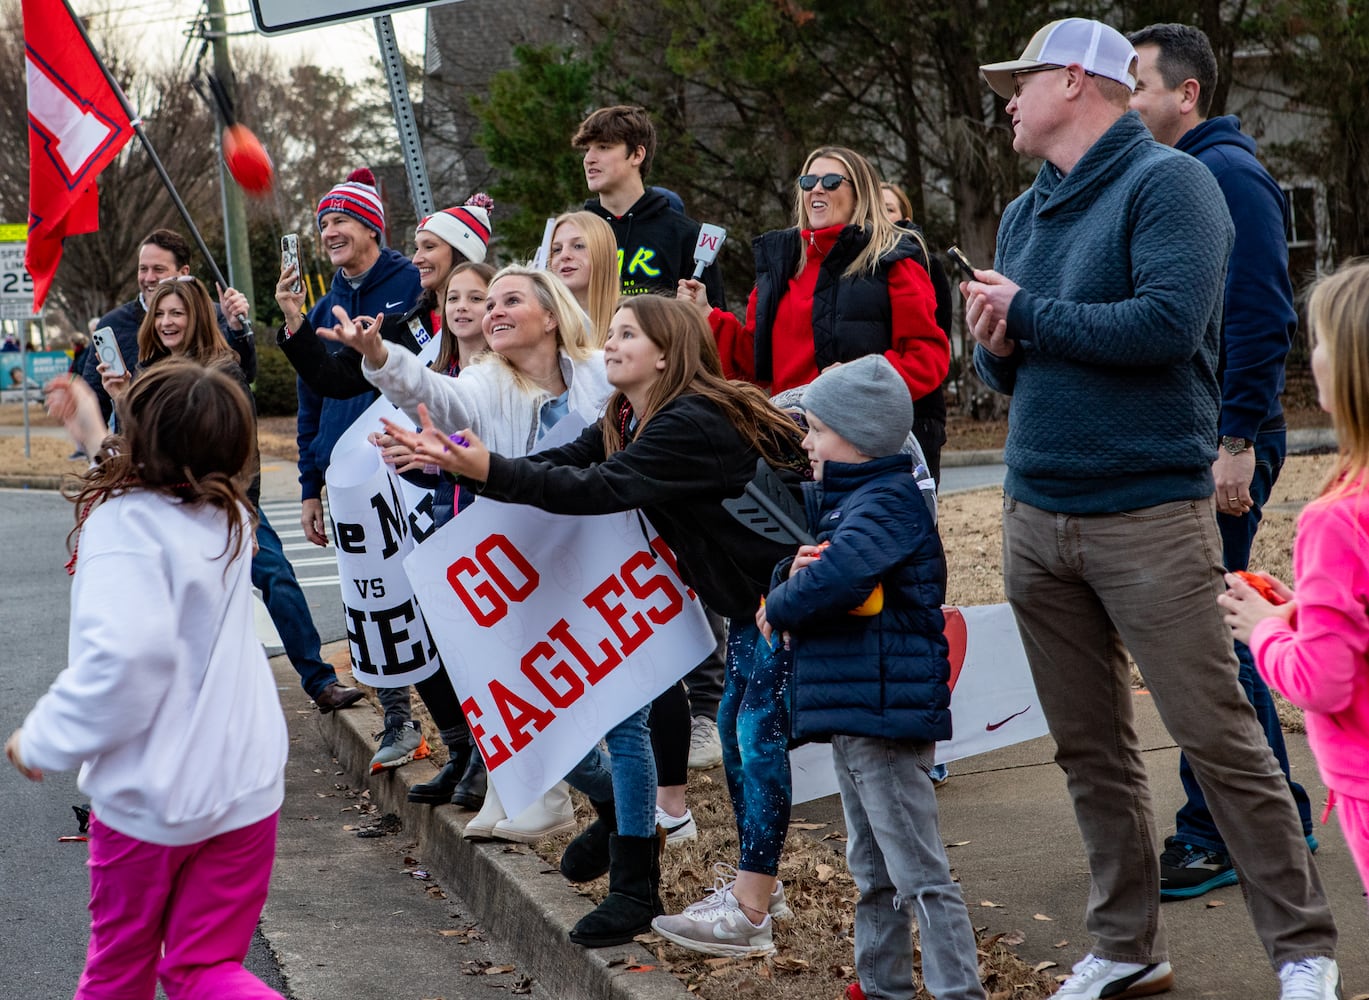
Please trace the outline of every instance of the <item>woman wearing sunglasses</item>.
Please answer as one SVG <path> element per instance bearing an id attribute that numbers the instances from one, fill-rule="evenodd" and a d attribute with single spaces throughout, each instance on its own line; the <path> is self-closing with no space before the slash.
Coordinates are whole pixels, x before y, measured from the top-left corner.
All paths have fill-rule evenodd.
<path id="1" fill-rule="evenodd" d="M 879 178 L 865 157 L 845 147 L 823 146 L 808 155 L 796 186 L 795 227 L 763 234 L 753 242 L 757 277 L 743 324 L 731 313 L 709 308 L 701 282 L 681 280 L 678 295 L 707 313 L 727 376 L 767 385 L 772 394 L 807 384 L 827 367 L 882 352 L 904 379 L 914 401 L 939 391 L 949 367 L 949 341 L 935 321 L 936 300 L 923 247 L 906 231 L 894 226 L 884 211 Z"/>

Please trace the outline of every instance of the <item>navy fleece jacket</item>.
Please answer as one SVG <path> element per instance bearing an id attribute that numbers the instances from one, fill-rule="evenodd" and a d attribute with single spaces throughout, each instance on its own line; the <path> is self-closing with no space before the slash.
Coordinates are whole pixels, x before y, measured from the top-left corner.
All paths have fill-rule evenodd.
<path id="1" fill-rule="evenodd" d="M 1281 188 L 1255 157 L 1255 140 L 1241 133 L 1238 117 L 1223 116 L 1200 123 L 1181 137 L 1175 147 L 1197 158 L 1213 173 L 1223 194 L 1235 226 L 1235 238 L 1227 274 L 1224 302 L 1219 434 L 1255 440 L 1262 426 L 1281 426 L 1284 418 L 1279 396 L 1284 388 L 1285 362 L 1297 324 L 1286 245 L 1287 201 Z"/>
<path id="2" fill-rule="evenodd" d="M 1066 175 L 1046 161 L 1031 188 L 1008 205 L 1000 225 L 994 268 L 1021 287 L 1009 310 L 1007 333 L 1018 342 L 1014 354 L 1002 359 L 976 347 L 975 368 L 992 389 L 1013 396 L 1005 454 L 1007 494 L 1047 511 L 1081 514 L 1127 511 L 1175 500 L 1204 498 L 1213 492 L 1211 465 L 1216 455 L 1222 294 L 1234 227 L 1213 173 L 1193 158 L 1157 143 L 1135 112 L 1128 111 L 1103 134 Z"/>
<path id="3" fill-rule="evenodd" d="M 381 248 L 380 255 L 357 289 L 338 270 L 335 274 L 328 294 L 318 300 L 307 315 L 314 330 L 335 324 L 331 308 L 340 304 L 352 316 L 407 311 L 422 291 L 418 270 L 406 257 L 391 248 Z M 379 394 L 371 392 L 344 399 L 322 399 L 310 389 L 302 379 L 297 379 L 299 406 L 297 423 L 298 463 L 302 501 L 320 497 L 334 445 L 343 433 Z M 328 349 L 334 353 L 344 349 L 341 344 L 328 340 Z"/>

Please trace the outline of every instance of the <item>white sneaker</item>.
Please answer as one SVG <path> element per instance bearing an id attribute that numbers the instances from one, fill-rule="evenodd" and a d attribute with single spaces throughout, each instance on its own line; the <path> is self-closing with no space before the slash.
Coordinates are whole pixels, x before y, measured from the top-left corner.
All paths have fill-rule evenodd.
<path id="1" fill-rule="evenodd" d="M 713 887 L 703 899 L 685 907 L 686 911 L 711 908 L 726 894 L 730 892 L 738 877 L 738 870 L 730 864 L 719 862 L 714 864 L 715 879 Z M 792 915 L 792 910 L 787 906 L 783 882 L 777 879 L 775 887 L 771 894 L 768 909 L 769 916 L 776 921 L 789 919 Z"/>
<path id="2" fill-rule="evenodd" d="M 768 913 L 759 925 L 753 924 L 746 916 L 739 903 L 728 889 L 714 898 L 711 906 L 701 907 L 697 904 L 676 915 L 655 917 L 651 928 L 668 940 L 687 949 L 709 955 L 729 957 L 755 957 L 774 953 L 771 929 L 772 921 Z"/>
<path id="3" fill-rule="evenodd" d="M 1284 964 L 1279 971 L 1281 986 L 1280 1000 L 1341 1000 L 1342 995 L 1340 972 L 1336 960 L 1324 957 L 1314 957 Z"/>
<path id="4" fill-rule="evenodd" d="M 1168 991 L 1173 985 L 1173 973 L 1169 961 L 1150 964 L 1123 963 L 1103 959 L 1089 953 L 1073 967 L 1073 974 L 1067 978 L 1053 996 L 1073 1000 L 1123 1000 L 1127 998 L 1150 996 Z"/>
<path id="5" fill-rule="evenodd" d="M 666 832 L 666 845 L 676 845 L 688 841 L 696 840 L 698 836 L 698 828 L 691 811 L 687 808 L 682 816 L 673 816 L 657 805 L 655 816 L 655 823 Z"/>
<path id="6" fill-rule="evenodd" d="M 574 831 L 576 827 L 573 807 L 569 794 L 569 786 L 564 782 L 559 782 L 541 798 L 515 817 L 503 819 L 495 823 L 490 835 L 493 839 L 528 844 L 535 844 L 542 840 L 560 833 Z"/>
<path id="7" fill-rule="evenodd" d="M 722 762 L 722 751 L 717 724 L 715 720 L 706 716 L 697 716 L 692 719 L 688 763 L 689 769 L 705 769 L 714 767 Z"/>

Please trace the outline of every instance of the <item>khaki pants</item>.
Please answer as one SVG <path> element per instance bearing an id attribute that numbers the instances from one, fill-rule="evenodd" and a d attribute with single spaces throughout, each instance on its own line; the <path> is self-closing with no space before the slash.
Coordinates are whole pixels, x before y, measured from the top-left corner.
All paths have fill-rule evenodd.
<path id="1" fill-rule="evenodd" d="M 1126 649 L 1134 655 L 1164 723 L 1192 766 L 1235 865 L 1253 922 L 1274 967 L 1306 957 L 1335 955 L 1336 930 L 1288 788 L 1237 679 L 1237 659 L 1214 599 L 1223 591 L 1221 549 L 1212 499 L 1177 501 L 1129 512 L 1083 516 L 1049 513 L 1005 496 L 1003 522 L 1005 584 L 1072 799 L 1093 878 L 1085 924 L 1095 939 L 1094 954 L 1113 961 L 1151 963 L 1167 958 L 1167 940 L 1160 912 L 1158 854 L 1149 790 L 1133 718 Z"/>

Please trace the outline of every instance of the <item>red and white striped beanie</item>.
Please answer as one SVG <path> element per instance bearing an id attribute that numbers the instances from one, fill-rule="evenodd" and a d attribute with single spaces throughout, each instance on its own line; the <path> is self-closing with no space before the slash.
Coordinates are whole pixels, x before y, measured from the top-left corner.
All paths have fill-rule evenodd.
<path id="1" fill-rule="evenodd" d="M 354 218 L 383 238 L 385 227 L 385 215 L 383 205 L 377 190 L 374 176 L 369 169 L 361 168 L 349 174 L 346 181 L 336 186 L 326 194 L 319 204 L 317 212 L 318 225 L 321 229 L 324 214 L 340 213 Z"/>
<path id="2" fill-rule="evenodd" d="M 484 262 L 492 232 L 488 209 L 494 205 L 487 195 L 476 193 L 465 205 L 446 208 L 421 220 L 415 232 L 429 232 L 453 247 L 455 251 L 471 262 Z"/>

